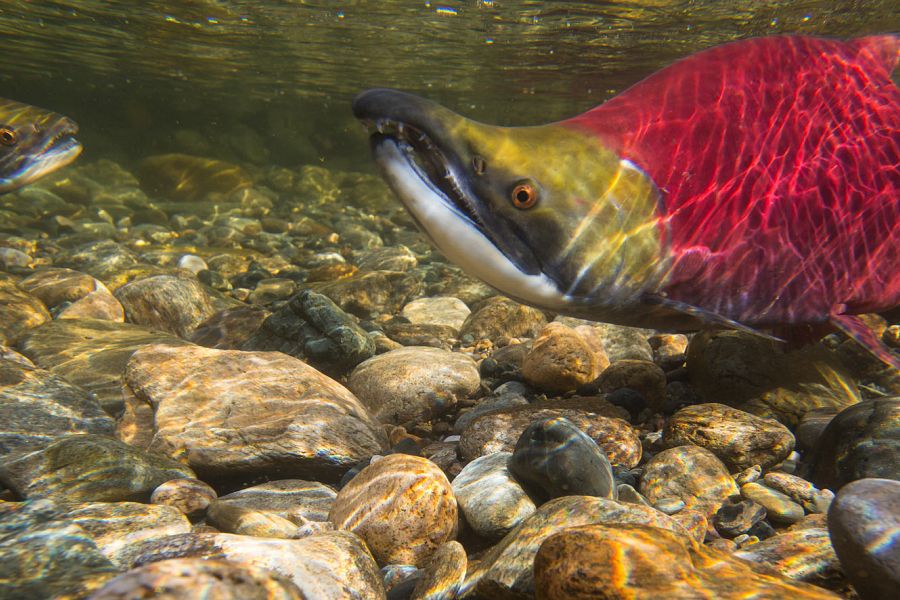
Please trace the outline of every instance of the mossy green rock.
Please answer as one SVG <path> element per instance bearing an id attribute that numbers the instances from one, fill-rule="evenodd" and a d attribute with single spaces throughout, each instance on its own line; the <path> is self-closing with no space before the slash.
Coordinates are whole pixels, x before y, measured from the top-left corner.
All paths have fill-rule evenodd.
<path id="1" fill-rule="evenodd" d="M 61 437 L 41 450 L 9 455 L 0 465 L 0 482 L 24 499 L 47 498 L 77 502 L 148 501 L 153 489 L 168 480 L 185 477 L 195 477 L 193 471 L 186 466 L 166 458 L 144 452 L 115 439 L 96 435 L 87 434 Z"/>

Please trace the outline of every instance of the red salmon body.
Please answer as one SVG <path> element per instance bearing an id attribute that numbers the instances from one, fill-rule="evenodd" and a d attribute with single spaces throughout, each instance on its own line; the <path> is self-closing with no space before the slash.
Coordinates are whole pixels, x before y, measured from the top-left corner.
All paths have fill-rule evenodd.
<path id="1" fill-rule="evenodd" d="M 666 296 L 746 324 L 839 322 L 842 315 L 890 309 L 900 304 L 900 91 L 890 78 L 900 50 L 900 37 L 876 36 L 846 42 L 802 37 L 770 37 L 731 43 L 690 56 L 653 75 L 591 111 L 564 122 L 566 126 L 590 131 L 649 175 L 661 191 L 662 235 L 668 236 L 674 261 L 673 270 L 662 291 Z"/>

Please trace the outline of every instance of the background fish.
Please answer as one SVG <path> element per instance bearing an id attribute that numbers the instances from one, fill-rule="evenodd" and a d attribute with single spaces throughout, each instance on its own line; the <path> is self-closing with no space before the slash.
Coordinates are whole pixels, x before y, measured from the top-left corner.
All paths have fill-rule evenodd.
<path id="1" fill-rule="evenodd" d="M 890 78 L 900 51 L 900 37 L 885 35 L 844 42 L 795 36 L 761 38 L 731 43 L 690 56 L 653 75 L 594 109 L 566 121 L 538 127 L 504 128 L 476 123 L 424 99 L 390 90 L 369 90 L 354 100 L 354 115 L 373 125 L 372 150 L 384 176 L 424 232 L 447 257 L 506 294 L 528 304 L 597 320 L 663 329 L 693 329 L 708 325 L 749 329 L 769 325 L 831 323 L 895 366 L 900 363 L 854 315 L 891 309 L 900 302 L 900 91 Z"/>
<path id="2" fill-rule="evenodd" d="M 32 182 L 72 162 L 81 152 L 82 146 L 73 136 L 78 130 L 77 124 L 69 118 L 50 111 L 14 101 L 0 98 L 0 193 L 8 192 Z"/>

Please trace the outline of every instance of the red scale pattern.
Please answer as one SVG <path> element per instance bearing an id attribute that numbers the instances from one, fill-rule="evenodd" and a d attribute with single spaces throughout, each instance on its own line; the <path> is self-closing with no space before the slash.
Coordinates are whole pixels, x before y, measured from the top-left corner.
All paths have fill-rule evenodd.
<path id="1" fill-rule="evenodd" d="M 663 192 L 663 224 L 668 227 L 675 262 L 664 292 L 671 298 L 750 324 L 821 322 L 838 313 L 854 314 L 891 308 L 900 304 L 900 90 L 890 79 L 900 51 L 900 37 L 876 36 L 846 42 L 786 35 L 735 42 L 690 56 L 655 74 L 598 107 L 563 123 L 601 136 L 605 143 L 642 168 Z"/>

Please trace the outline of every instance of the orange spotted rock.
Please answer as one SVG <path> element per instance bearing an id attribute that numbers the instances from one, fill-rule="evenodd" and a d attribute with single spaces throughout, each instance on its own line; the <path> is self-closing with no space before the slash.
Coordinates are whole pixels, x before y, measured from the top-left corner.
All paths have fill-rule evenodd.
<path id="1" fill-rule="evenodd" d="M 686 507 L 695 509 L 710 517 L 717 511 L 726 498 L 739 493 L 737 485 L 725 466 L 712 452 L 697 446 L 685 445 L 659 452 L 646 465 L 640 483 L 640 492 L 653 504 L 664 498 L 677 498 L 685 502 Z"/>
<path id="2" fill-rule="evenodd" d="M 573 390 L 594 380 L 610 363 L 602 346 L 591 344 L 591 340 L 583 336 L 577 331 L 560 323 L 553 322 L 543 328 L 525 357 L 522 366 L 522 373 L 526 381 L 541 390 L 560 393 Z"/>
<path id="3" fill-rule="evenodd" d="M 789 598 L 793 600 L 819 600 L 838 599 L 837 595 L 811 585 L 791 581 L 782 577 L 754 570 L 750 564 L 730 557 L 721 552 L 697 545 L 669 531 L 650 526 L 633 524 L 612 526 L 600 524 L 570 528 L 548 538 L 541 546 L 533 563 L 536 591 L 538 600 L 636 599 L 694 600 L 698 598 L 715 598 L 719 600 L 744 600 L 748 598 Z"/>
<path id="4" fill-rule="evenodd" d="M 402 454 L 393 454 L 378 459 L 365 468 L 340 490 L 329 514 L 329 520 L 336 528 L 351 531 L 362 537 L 379 564 L 409 564 L 424 566 L 440 545 L 455 538 L 457 531 L 458 510 L 457 503 L 446 475 L 432 462 L 424 458 Z"/>

